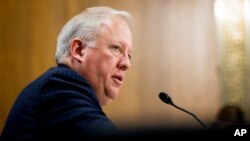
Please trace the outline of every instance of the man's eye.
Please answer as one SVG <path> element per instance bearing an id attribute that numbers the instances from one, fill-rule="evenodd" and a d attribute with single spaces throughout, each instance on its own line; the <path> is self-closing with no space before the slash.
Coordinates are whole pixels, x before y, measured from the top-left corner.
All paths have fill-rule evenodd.
<path id="1" fill-rule="evenodd" d="M 132 59 L 132 55 L 129 54 L 128 57 L 130 60 Z"/>
<path id="2" fill-rule="evenodd" d="M 119 52 L 120 50 L 120 46 L 115 45 L 111 47 L 112 50 L 116 52 Z"/>
<path id="3" fill-rule="evenodd" d="M 114 51 L 115 50 L 119 50 L 121 48 L 118 46 L 113 46 Z"/>

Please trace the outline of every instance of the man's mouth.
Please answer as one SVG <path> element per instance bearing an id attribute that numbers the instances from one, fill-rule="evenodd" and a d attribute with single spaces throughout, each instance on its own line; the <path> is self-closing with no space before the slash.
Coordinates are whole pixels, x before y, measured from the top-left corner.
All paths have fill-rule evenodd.
<path id="1" fill-rule="evenodd" d="M 112 77 L 115 83 L 119 85 L 119 86 L 123 84 L 122 83 L 124 78 L 122 75 L 113 75 Z"/>

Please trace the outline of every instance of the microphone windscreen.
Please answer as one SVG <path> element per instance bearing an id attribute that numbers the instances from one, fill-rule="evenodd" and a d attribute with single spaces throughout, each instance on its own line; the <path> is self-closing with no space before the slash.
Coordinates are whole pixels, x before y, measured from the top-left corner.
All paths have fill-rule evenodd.
<path id="1" fill-rule="evenodd" d="M 172 101 L 170 96 L 163 92 L 160 92 L 159 94 L 159 98 L 164 102 L 168 104 L 172 104 Z"/>

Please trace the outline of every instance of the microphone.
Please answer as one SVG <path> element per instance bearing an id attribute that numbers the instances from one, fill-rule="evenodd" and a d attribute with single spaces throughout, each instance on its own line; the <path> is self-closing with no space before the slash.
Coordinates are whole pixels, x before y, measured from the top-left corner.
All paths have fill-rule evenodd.
<path id="1" fill-rule="evenodd" d="M 169 104 L 173 106 L 178 109 L 183 111 L 194 117 L 204 128 L 208 128 L 200 121 L 202 120 L 199 119 L 192 113 L 174 104 L 170 96 L 167 94 L 163 92 L 160 92 L 159 95 L 159 97 L 164 103 Z"/>

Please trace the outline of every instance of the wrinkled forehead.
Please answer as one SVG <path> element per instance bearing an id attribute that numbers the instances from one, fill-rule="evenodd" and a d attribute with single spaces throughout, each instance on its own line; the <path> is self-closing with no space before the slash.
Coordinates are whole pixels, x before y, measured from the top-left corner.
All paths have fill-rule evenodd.
<path id="1" fill-rule="evenodd" d="M 113 42 L 121 42 L 123 44 L 127 44 L 125 45 L 132 49 L 132 35 L 131 30 L 128 24 L 125 20 L 120 17 L 116 16 L 106 20 L 102 23 L 100 31 L 100 34 L 99 34 L 101 38 L 109 38 L 107 39 Z"/>

